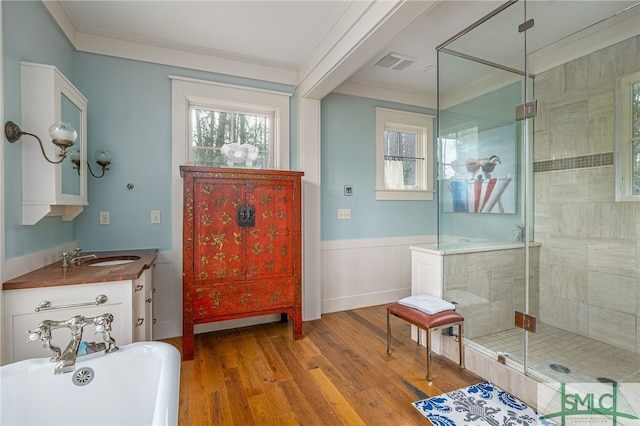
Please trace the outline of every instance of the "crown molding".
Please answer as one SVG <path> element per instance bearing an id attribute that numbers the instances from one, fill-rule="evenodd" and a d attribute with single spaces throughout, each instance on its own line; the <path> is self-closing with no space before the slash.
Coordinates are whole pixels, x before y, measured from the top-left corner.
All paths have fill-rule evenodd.
<path id="1" fill-rule="evenodd" d="M 437 108 L 437 96 L 431 95 L 421 92 L 401 90 L 382 86 L 374 85 L 366 82 L 349 79 L 338 86 L 333 92 L 343 94 L 392 102 L 403 104 L 435 109 Z"/>
<path id="2" fill-rule="evenodd" d="M 262 64 L 215 56 L 207 52 L 192 50 L 188 50 L 183 46 L 170 47 L 154 43 L 146 43 L 103 35 L 79 32 L 78 37 L 77 50 L 85 52 L 172 66 L 235 76 L 290 85 L 296 85 L 298 74 L 296 70 L 280 68 Z"/>
<path id="3" fill-rule="evenodd" d="M 57 0 L 52 0 L 48 1 L 41 1 L 50 14 L 54 19 L 65 35 L 74 48 L 77 49 L 77 40 L 78 26 L 76 21 L 72 18 L 72 14 L 68 11 L 67 7 Z"/>

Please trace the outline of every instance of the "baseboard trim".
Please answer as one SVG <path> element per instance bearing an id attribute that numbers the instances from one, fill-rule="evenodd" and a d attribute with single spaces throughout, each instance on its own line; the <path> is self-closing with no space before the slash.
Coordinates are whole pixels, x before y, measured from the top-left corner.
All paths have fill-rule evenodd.
<path id="1" fill-rule="evenodd" d="M 410 295 L 411 291 L 411 287 L 405 287 L 407 288 L 395 289 L 387 291 L 341 297 L 341 298 L 328 299 L 322 300 L 322 310 L 323 314 L 378 305 L 396 302 L 397 300 Z"/>

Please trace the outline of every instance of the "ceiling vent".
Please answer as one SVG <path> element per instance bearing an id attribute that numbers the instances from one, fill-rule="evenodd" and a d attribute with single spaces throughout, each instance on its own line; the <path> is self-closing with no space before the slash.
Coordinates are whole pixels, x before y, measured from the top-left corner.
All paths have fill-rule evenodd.
<path id="1" fill-rule="evenodd" d="M 378 61 L 375 65 L 379 67 L 390 69 L 399 70 L 403 70 L 415 62 L 417 58 L 393 52 L 388 54 Z"/>

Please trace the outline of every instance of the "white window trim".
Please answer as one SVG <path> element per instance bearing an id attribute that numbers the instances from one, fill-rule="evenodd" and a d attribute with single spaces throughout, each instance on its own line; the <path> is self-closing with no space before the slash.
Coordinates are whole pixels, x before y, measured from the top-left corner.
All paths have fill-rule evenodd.
<path id="1" fill-rule="evenodd" d="M 640 202 L 640 195 L 632 195 L 631 181 L 632 183 L 632 154 L 631 150 L 632 146 L 632 113 L 631 108 L 632 84 L 640 81 L 640 71 L 619 78 L 617 88 L 618 105 L 617 112 L 619 115 L 617 122 L 615 162 L 616 184 L 616 201 L 629 201 Z"/>
<path id="2" fill-rule="evenodd" d="M 403 200 L 433 200 L 433 157 L 433 122 L 434 116 L 398 110 L 376 107 L 376 200 L 398 201 Z M 419 177 L 423 183 L 423 189 L 419 190 L 413 189 L 385 189 L 384 180 L 384 132 L 386 126 L 393 126 L 422 128 L 425 136 L 422 144 L 420 156 L 424 157 L 422 169 L 423 176 Z"/>

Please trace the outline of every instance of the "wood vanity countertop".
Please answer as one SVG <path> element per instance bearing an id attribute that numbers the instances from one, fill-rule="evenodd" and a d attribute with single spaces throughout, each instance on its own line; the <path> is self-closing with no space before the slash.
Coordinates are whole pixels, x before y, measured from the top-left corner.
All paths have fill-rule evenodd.
<path id="1" fill-rule="evenodd" d="M 139 250 L 127 250 L 92 252 L 81 253 L 87 255 L 95 254 L 98 259 L 117 257 L 126 258 L 126 256 L 139 256 L 140 258 L 130 263 L 107 266 L 90 266 L 87 262 L 78 266 L 72 265 L 65 268 L 61 267 L 62 261 L 51 264 L 5 282 L 2 287 L 3 290 L 12 290 L 32 288 L 38 288 L 102 282 L 132 280 L 138 279 L 145 269 L 149 269 L 155 262 L 157 255 L 157 249 L 143 249 Z M 86 261 L 96 263 L 93 258 Z"/>

